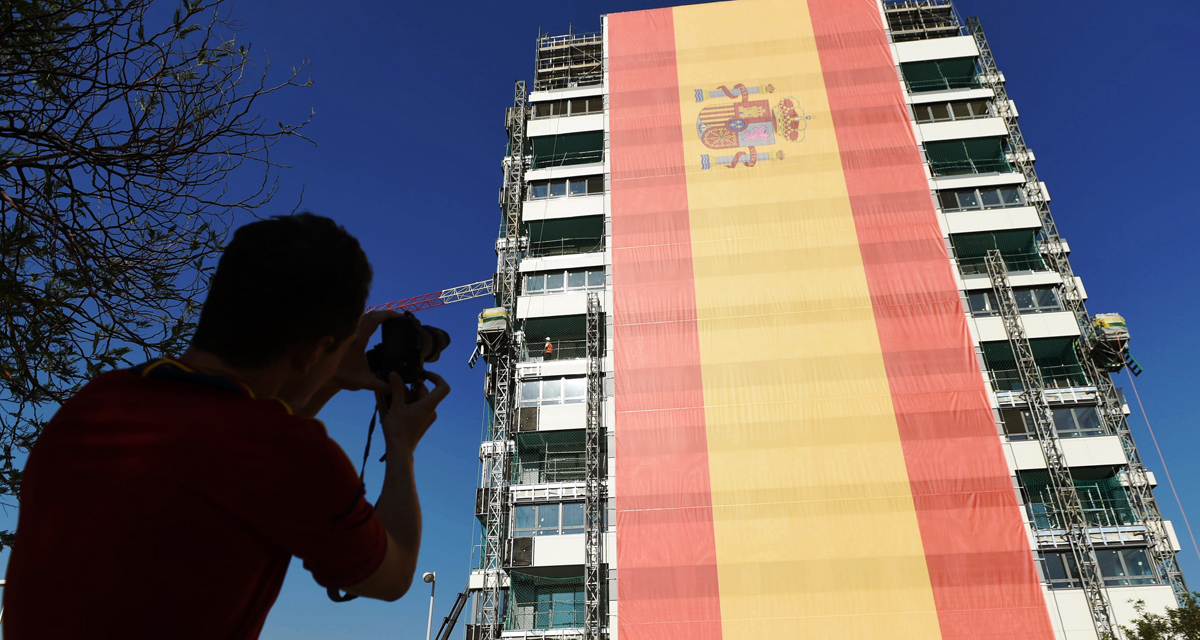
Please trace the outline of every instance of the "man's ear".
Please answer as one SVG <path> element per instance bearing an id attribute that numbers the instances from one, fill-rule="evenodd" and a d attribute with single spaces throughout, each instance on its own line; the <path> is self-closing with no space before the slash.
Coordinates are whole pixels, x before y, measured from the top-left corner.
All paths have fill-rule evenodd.
<path id="1" fill-rule="evenodd" d="M 307 375 L 322 355 L 333 349 L 336 342 L 333 336 L 324 336 L 294 347 L 289 354 L 289 361 L 292 367 L 303 375 Z"/>

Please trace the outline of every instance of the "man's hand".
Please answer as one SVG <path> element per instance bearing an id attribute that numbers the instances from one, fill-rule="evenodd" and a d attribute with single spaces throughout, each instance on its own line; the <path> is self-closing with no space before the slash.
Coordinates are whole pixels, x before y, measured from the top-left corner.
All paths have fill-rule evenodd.
<path id="1" fill-rule="evenodd" d="M 364 389 L 385 393 L 391 392 L 388 383 L 381 380 L 370 371 L 365 355 L 367 344 L 379 325 L 388 319 L 403 315 L 393 311 L 373 311 L 364 314 L 360 319 L 357 331 L 329 383 L 333 390 L 347 390 L 352 391 Z"/>
<path id="2" fill-rule="evenodd" d="M 413 385 L 411 392 L 399 375 L 393 372 L 389 375 L 390 390 L 392 398 L 391 405 L 382 423 L 382 427 L 390 449 L 393 445 L 401 447 L 404 453 L 411 455 L 420 440 L 437 418 L 436 409 L 439 404 L 450 392 L 450 388 L 443 378 L 436 374 L 426 371 L 426 378 L 436 384 L 432 390 L 427 389 L 424 382 Z"/>

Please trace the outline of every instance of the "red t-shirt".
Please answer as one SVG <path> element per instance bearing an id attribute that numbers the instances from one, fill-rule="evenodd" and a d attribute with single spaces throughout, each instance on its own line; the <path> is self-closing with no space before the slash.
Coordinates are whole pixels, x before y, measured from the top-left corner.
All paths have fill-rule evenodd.
<path id="1" fill-rule="evenodd" d="M 292 555 L 298 556 L 322 587 L 344 588 L 365 580 L 383 562 L 387 537 L 364 493 L 352 463 L 317 420 L 294 416 L 282 401 L 256 398 L 245 388 L 227 379 L 192 372 L 174 361 L 162 360 L 136 368 L 103 374 L 86 385 L 56 413 L 30 453 L 25 470 L 16 540 L 8 566 L 3 625 L 6 640 L 33 638 L 257 638 L 282 585 Z"/>

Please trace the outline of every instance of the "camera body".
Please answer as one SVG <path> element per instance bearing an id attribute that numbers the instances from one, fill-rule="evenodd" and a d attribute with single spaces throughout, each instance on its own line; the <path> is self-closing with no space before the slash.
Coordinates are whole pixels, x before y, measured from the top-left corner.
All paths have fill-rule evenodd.
<path id="1" fill-rule="evenodd" d="M 370 371 L 385 382 L 391 372 L 396 372 L 408 385 L 425 381 L 424 363 L 437 361 L 450 342 L 448 333 L 436 327 L 424 325 L 410 312 L 406 312 L 401 316 L 385 320 L 381 325 L 381 342 L 365 353 Z"/>

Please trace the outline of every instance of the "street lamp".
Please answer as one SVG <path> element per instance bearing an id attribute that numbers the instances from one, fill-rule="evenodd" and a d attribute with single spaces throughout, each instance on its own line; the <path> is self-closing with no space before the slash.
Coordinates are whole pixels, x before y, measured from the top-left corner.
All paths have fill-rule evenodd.
<path id="1" fill-rule="evenodd" d="M 428 619 L 426 640 L 430 640 L 431 636 L 432 625 L 434 606 L 434 598 L 436 586 L 436 572 L 425 572 L 423 575 L 423 582 L 431 584 L 430 603 Z"/>

